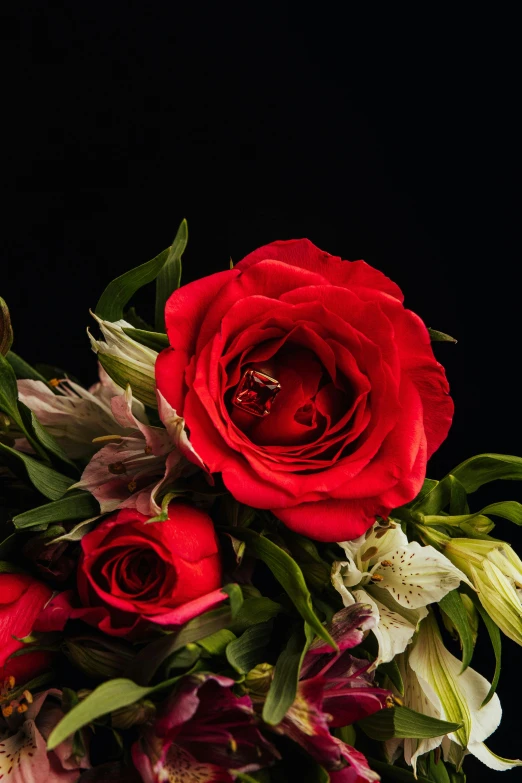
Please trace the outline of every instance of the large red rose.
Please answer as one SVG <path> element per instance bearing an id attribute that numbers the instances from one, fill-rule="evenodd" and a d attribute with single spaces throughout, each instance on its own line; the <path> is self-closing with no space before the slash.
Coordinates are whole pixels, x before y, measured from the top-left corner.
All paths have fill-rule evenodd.
<path id="1" fill-rule="evenodd" d="M 361 534 L 380 516 L 414 498 L 423 484 L 427 459 L 446 437 L 454 410 L 443 368 L 434 358 L 427 329 L 416 315 L 403 307 L 401 290 L 383 274 L 361 261 L 347 262 L 320 250 L 306 239 L 269 244 L 248 255 L 234 268 L 199 280 L 177 290 L 166 303 L 165 319 L 171 347 L 161 352 L 156 365 L 157 388 L 186 421 L 193 446 L 212 472 L 221 472 L 226 486 L 238 500 L 256 508 L 268 508 L 289 527 L 312 538 L 327 541 L 351 539 Z M 255 416 L 231 404 L 246 371 L 255 369 L 276 379 L 282 387 L 266 416 Z"/>
<path id="2" fill-rule="evenodd" d="M 68 619 L 81 619 L 108 634 L 133 638 L 150 628 L 150 623 L 171 626 L 184 623 L 225 599 L 227 595 L 219 589 L 221 584 L 221 566 L 218 544 L 212 521 L 206 513 L 185 503 L 174 502 L 169 505 L 168 518 L 165 522 L 148 523 L 148 518 L 133 509 L 124 509 L 110 516 L 82 539 L 82 556 L 78 565 L 77 584 L 81 607 L 77 607 L 74 596 L 70 592 L 60 594 L 48 605 L 45 617 L 41 618 L 39 627 L 46 630 L 60 630 Z"/>
<path id="3" fill-rule="evenodd" d="M 29 652 L 19 656 L 11 657 L 15 652 L 24 648 L 24 644 L 19 640 L 29 635 L 33 629 L 39 616 L 52 595 L 52 591 L 48 586 L 28 575 L 22 574 L 5 574 L 0 574 L 0 682 L 8 676 L 14 676 L 17 683 L 23 683 L 35 677 L 49 666 L 53 656 L 49 653 L 40 651 Z"/>

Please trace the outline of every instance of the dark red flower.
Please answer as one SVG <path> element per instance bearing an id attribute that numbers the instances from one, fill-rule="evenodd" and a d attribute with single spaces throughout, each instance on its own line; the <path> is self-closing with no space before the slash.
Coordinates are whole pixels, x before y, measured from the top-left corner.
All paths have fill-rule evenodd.
<path id="1" fill-rule="evenodd" d="M 287 736 L 300 745 L 318 762 L 326 768 L 337 783 L 368 782 L 379 780 L 379 776 L 370 769 L 364 755 L 331 734 L 331 728 L 347 726 L 380 710 L 390 704 L 391 695 L 390 691 L 373 686 L 373 674 L 367 673 L 371 663 L 353 657 L 348 651 L 361 642 L 364 636 L 376 623 L 370 608 L 362 604 L 356 604 L 337 613 L 333 618 L 328 630 L 338 643 L 340 652 L 335 654 L 323 641 L 318 639 L 311 646 L 304 659 L 296 699 L 281 722 L 274 730 Z"/>
<path id="2" fill-rule="evenodd" d="M 67 619 L 82 619 L 110 635 L 132 637 L 138 635 L 152 623 L 169 626 L 182 624 L 228 597 L 221 590 L 221 564 L 216 535 L 211 518 L 203 511 L 185 503 L 174 502 L 169 505 L 169 518 L 163 522 L 149 523 L 147 517 L 132 509 L 124 509 L 110 516 L 81 540 L 82 554 L 78 567 L 77 582 L 81 607 L 76 606 L 73 593 L 62 593 L 51 601 L 38 625 L 41 630 L 56 630 L 63 627 Z"/>
<path id="3" fill-rule="evenodd" d="M 0 573 L 0 681 L 12 675 L 19 684 L 35 677 L 49 666 L 52 657 L 51 653 L 38 651 L 25 653 L 13 658 L 8 658 L 15 652 L 23 648 L 24 644 L 18 640 L 30 634 L 45 605 L 51 599 L 52 591 L 48 586 L 28 575 Z"/>
<path id="4" fill-rule="evenodd" d="M 230 772 L 251 772 L 266 766 L 273 762 L 278 755 L 275 749 L 259 732 L 249 696 L 236 696 L 231 689 L 235 682 L 221 675 L 197 674 L 184 678 L 177 690 L 166 703 L 153 728 L 145 732 L 142 738 L 135 743 L 132 749 L 133 760 L 145 783 L 159 783 L 164 780 L 207 781 L 211 783 L 231 783 L 234 779 Z"/>
<path id="5" fill-rule="evenodd" d="M 361 261 L 347 262 L 323 252 L 306 239 L 272 243 L 253 252 L 232 269 L 199 280 L 177 290 L 166 303 L 165 319 L 171 347 L 161 353 L 155 366 L 158 390 L 186 421 L 194 448 L 213 472 L 221 472 L 227 487 L 239 501 L 256 508 L 268 508 L 292 529 L 319 540 L 336 541 L 356 538 L 380 516 L 414 498 L 423 484 L 427 460 L 445 438 L 451 422 L 453 408 L 444 371 L 433 356 L 428 331 L 420 319 L 402 305 L 402 292 L 389 278 Z M 258 382 L 253 389 L 251 370 L 268 377 L 281 386 L 280 392 Z M 247 391 L 248 405 L 236 402 Z"/>

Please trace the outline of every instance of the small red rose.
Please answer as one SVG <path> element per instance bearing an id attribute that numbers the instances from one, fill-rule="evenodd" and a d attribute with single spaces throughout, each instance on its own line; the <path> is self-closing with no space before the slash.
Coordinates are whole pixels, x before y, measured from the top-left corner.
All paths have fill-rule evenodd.
<path id="1" fill-rule="evenodd" d="M 18 640 L 28 636 L 31 632 L 44 607 L 52 596 L 52 591 L 48 586 L 28 575 L 0 573 L 0 682 L 9 676 L 14 676 L 16 682 L 20 684 L 33 678 L 46 669 L 52 658 L 51 653 L 37 651 L 10 658 L 12 654 L 23 648 L 24 644 Z"/>
<path id="2" fill-rule="evenodd" d="M 163 522 L 149 523 L 147 517 L 132 509 L 124 509 L 110 516 L 82 539 L 82 554 L 78 568 L 77 582 L 81 608 L 72 608 L 73 596 L 64 592 L 50 604 L 45 621 L 40 624 L 47 629 L 63 628 L 67 619 L 82 619 L 107 634 L 135 638 L 152 623 L 170 626 L 184 623 L 228 597 L 221 590 L 221 564 L 216 535 L 211 518 L 204 512 L 185 503 L 174 502 L 169 505 L 169 518 Z"/>
<path id="3" fill-rule="evenodd" d="M 312 538 L 327 541 L 351 540 L 365 531 L 377 517 L 413 499 L 423 484 L 427 460 L 447 435 L 454 411 L 444 370 L 434 357 L 427 328 L 415 314 L 403 307 L 401 290 L 383 274 L 362 261 L 348 262 L 322 251 L 306 239 L 272 243 L 255 251 L 230 270 L 206 277 L 177 290 L 167 302 L 165 316 L 170 345 L 159 356 L 155 367 L 158 390 L 185 420 L 195 449 L 212 472 L 221 472 L 226 486 L 239 501 L 256 508 L 268 508 L 289 527 Z"/>

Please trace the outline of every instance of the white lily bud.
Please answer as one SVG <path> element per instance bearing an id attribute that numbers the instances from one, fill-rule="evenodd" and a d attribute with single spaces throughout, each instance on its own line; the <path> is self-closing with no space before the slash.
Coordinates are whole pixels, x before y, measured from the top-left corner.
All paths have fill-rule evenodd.
<path id="1" fill-rule="evenodd" d="M 107 373 L 118 386 L 125 388 L 130 384 L 134 396 L 143 403 L 151 407 L 157 407 L 155 384 L 155 363 L 158 353 L 152 349 L 138 343 L 124 332 L 123 328 L 132 328 L 131 324 L 122 320 L 113 323 L 102 319 L 92 313 L 99 326 L 103 336 L 104 340 L 96 340 L 87 329 L 92 349 L 98 356 L 99 361 Z"/>

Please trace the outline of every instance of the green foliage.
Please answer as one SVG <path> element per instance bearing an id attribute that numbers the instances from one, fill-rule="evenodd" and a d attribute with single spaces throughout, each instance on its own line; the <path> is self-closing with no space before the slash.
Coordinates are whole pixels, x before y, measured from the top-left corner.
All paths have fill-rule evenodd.
<path id="1" fill-rule="evenodd" d="M 282 720 L 294 701 L 296 696 L 301 666 L 306 651 L 314 636 L 313 632 L 305 623 L 304 629 L 299 628 L 294 631 L 279 656 L 275 666 L 274 675 L 263 709 L 263 720 L 270 725 L 277 725 Z"/>
<path id="2" fill-rule="evenodd" d="M 128 327 L 122 329 L 124 333 L 136 342 L 154 350 L 159 352 L 169 345 L 167 334 Z"/>
<path id="3" fill-rule="evenodd" d="M 226 656 L 229 663 L 239 674 L 245 675 L 259 663 L 264 661 L 263 657 L 269 641 L 272 628 L 272 621 L 260 622 L 247 628 L 242 635 L 229 643 L 226 649 Z"/>
<path id="4" fill-rule="evenodd" d="M 474 646 L 474 638 L 472 629 L 470 625 L 468 615 L 463 604 L 458 590 L 453 590 L 445 595 L 439 602 L 440 607 L 450 619 L 458 633 L 460 639 L 462 650 L 462 673 L 469 665 L 473 656 Z"/>
<path id="5" fill-rule="evenodd" d="M 57 500 L 63 496 L 69 487 L 73 484 L 74 480 L 56 471 L 44 463 L 40 462 L 31 456 L 18 451 L 0 442 L 0 459 L 18 475 L 26 476 L 39 492 L 51 500 Z"/>
<path id="6" fill-rule="evenodd" d="M 187 222 L 184 218 L 180 225 L 178 231 L 170 248 L 168 256 L 156 279 L 156 295 L 155 318 L 156 328 L 159 330 L 165 330 L 165 320 L 164 316 L 165 304 L 170 295 L 179 288 L 181 282 L 182 264 L 182 256 L 185 250 L 188 240 L 188 227 Z"/>
<path id="7" fill-rule="evenodd" d="M 442 736 L 460 729 L 462 724 L 452 723 L 424 715 L 406 707 L 397 706 L 389 709 L 384 709 L 367 718 L 362 719 L 358 724 L 368 736 L 375 740 L 382 741 L 393 738 L 411 738 L 424 739 Z"/>
<path id="8" fill-rule="evenodd" d="M 324 639 L 334 650 L 338 648 L 326 629 L 321 623 L 313 608 L 311 596 L 300 568 L 290 555 L 267 538 L 250 529 L 240 528 L 235 528 L 226 530 L 237 538 L 246 541 L 248 549 L 266 564 L 286 592 L 300 614 L 320 638 Z"/>
<path id="9" fill-rule="evenodd" d="M 53 502 L 22 513 L 14 517 L 13 522 L 18 531 L 34 527 L 41 528 L 55 522 L 81 520 L 94 516 L 100 513 L 98 501 L 88 492 L 80 491 L 75 491 Z"/>

